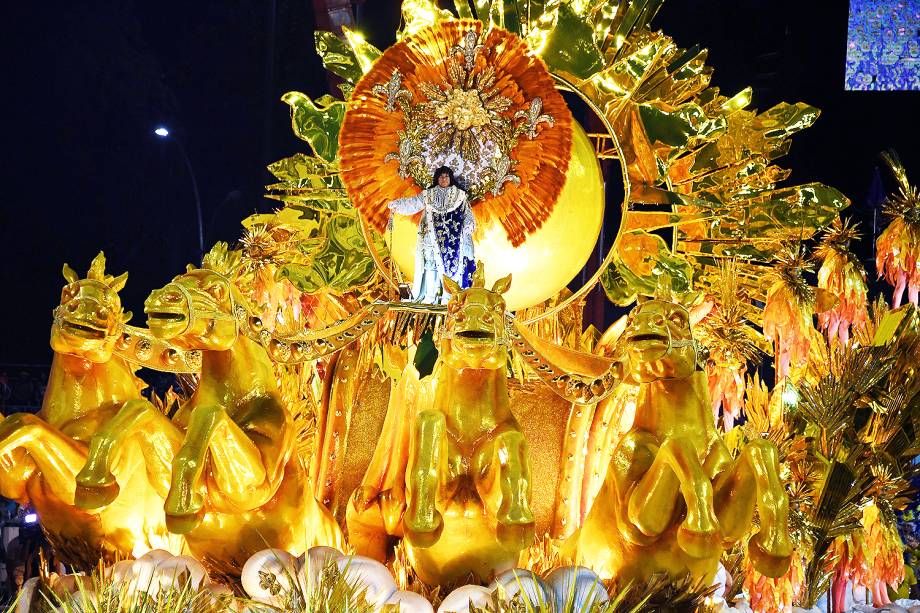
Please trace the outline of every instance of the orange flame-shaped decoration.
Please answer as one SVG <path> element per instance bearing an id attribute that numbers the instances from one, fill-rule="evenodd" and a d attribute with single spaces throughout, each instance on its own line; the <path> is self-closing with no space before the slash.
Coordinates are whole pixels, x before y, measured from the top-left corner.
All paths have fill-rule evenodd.
<path id="1" fill-rule="evenodd" d="M 828 292 L 836 298 L 837 304 L 834 308 L 818 314 L 819 326 L 826 331 L 830 340 L 837 339 L 842 345 L 849 341 L 850 326 L 864 324 L 867 317 L 867 296 L 866 273 L 859 259 L 849 250 L 849 243 L 854 240 L 858 240 L 859 236 L 854 227 L 838 218 L 826 234 L 815 254 L 822 262 L 818 275 L 818 287 Z"/>
<path id="2" fill-rule="evenodd" d="M 920 212 L 920 193 L 917 188 L 909 183 L 905 169 L 894 151 L 883 152 L 882 157 L 892 172 L 898 184 L 898 192 L 889 196 L 885 203 L 884 212 L 891 220 L 890 224 L 879 236 L 876 243 L 876 266 L 880 277 L 884 276 L 888 282 L 894 285 L 893 307 L 900 306 L 906 289 L 909 301 L 916 305 L 920 294 Z"/>

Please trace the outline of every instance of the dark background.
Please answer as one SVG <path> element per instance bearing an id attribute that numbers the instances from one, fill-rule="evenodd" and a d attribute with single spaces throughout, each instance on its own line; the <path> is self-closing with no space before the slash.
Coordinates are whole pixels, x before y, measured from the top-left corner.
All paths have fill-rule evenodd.
<path id="1" fill-rule="evenodd" d="M 192 185 L 175 141 L 156 139 L 151 130 L 165 123 L 185 145 L 199 183 L 204 212 L 205 244 L 239 238 L 241 220 L 251 212 L 270 210 L 271 204 L 261 196 L 269 177 L 265 164 L 307 148 L 291 134 L 287 107 L 278 98 L 294 88 L 315 97 L 328 91 L 323 69 L 313 50 L 314 12 L 311 0 L 163 1 L 152 2 L 65 3 L 22 3 L 5 11 L 3 97 L 10 106 L 4 116 L 3 184 L 0 193 L 0 363 L 50 363 L 47 338 L 52 308 L 58 304 L 62 264 L 67 261 L 82 274 L 97 251 L 105 250 L 111 272 L 131 271 L 123 301 L 141 323 L 143 298 L 199 257 Z M 715 83 L 729 96 L 750 84 L 754 89 L 753 107 L 763 110 L 781 101 L 805 101 L 824 110 L 816 125 L 793 139 L 792 153 L 779 163 L 794 170 L 791 182 L 820 181 L 837 187 L 854 201 L 852 211 L 871 238 L 873 209 L 867 201 L 871 190 L 878 191 L 877 155 L 883 148 L 896 147 L 914 179 L 920 181 L 920 157 L 915 148 L 917 92 L 876 93 L 843 91 L 848 2 L 670 0 L 652 23 L 686 47 L 698 42 L 709 48 Z M 358 29 L 381 49 L 390 44 L 400 16 L 397 0 L 370 0 L 357 8 Z M 860 247 L 862 255 L 871 257 L 871 239 Z"/>

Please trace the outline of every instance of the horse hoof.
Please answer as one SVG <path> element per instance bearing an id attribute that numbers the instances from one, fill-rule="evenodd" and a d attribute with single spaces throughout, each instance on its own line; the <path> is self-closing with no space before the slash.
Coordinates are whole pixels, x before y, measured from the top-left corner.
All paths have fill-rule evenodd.
<path id="1" fill-rule="evenodd" d="M 714 530 L 710 532 L 700 532 L 691 530 L 682 525 L 678 528 L 677 535 L 677 541 L 679 546 L 688 556 L 699 559 L 711 557 L 718 558 L 722 551 L 722 540 L 718 530 Z"/>
<path id="2" fill-rule="evenodd" d="M 368 510 L 377 501 L 380 493 L 378 489 L 368 486 L 360 486 L 354 490 L 352 497 L 352 504 L 355 510 L 360 513 Z"/>
<path id="3" fill-rule="evenodd" d="M 434 532 L 423 532 L 417 533 L 405 528 L 404 533 L 405 537 L 411 546 L 416 548 L 423 549 L 429 548 L 436 544 L 440 538 L 441 532 L 440 528 Z"/>
<path id="4" fill-rule="evenodd" d="M 656 541 L 661 537 L 659 533 L 648 535 L 643 532 L 630 521 L 620 523 L 619 532 L 626 541 L 630 544 L 643 547 L 648 546 Z"/>
<path id="5" fill-rule="evenodd" d="M 404 534 L 411 545 L 418 548 L 428 548 L 434 545 L 439 539 L 443 530 L 443 521 L 440 513 L 435 510 L 432 521 L 421 521 L 411 513 L 407 513 L 403 521 Z"/>
<path id="6" fill-rule="evenodd" d="M 519 551 L 528 547 L 533 543 L 534 537 L 534 529 L 532 524 L 526 525 L 507 525 L 497 524 L 496 538 L 503 547 L 509 550 Z"/>
<path id="7" fill-rule="evenodd" d="M 204 514 L 203 509 L 199 511 L 186 514 L 166 514 L 165 518 L 168 531 L 174 534 L 187 534 L 199 526 L 203 518 Z"/>
<path id="8" fill-rule="evenodd" d="M 204 495 L 174 485 L 167 496 L 164 506 L 167 527 L 170 532 L 177 534 L 185 534 L 197 527 L 203 517 L 204 501 Z"/>
<path id="9" fill-rule="evenodd" d="M 791 553 L 771 552 L 764 547 L 762 543 L 761 533 L 757 533 L 749 540 L 748 547 L 748 553 L 755 569 L 761 574 L 767 577 L 774 578 L 779 578 L 785 575 L 789 568 L 791 560 Z"/>
<path id="10" fill-rule="evenodd" d="M 109 484 L 87 485 L 77 484 L 75 491 L 75 505 L 79 508 L 87 510 L 94 510 L 108 505 L 116 499 L 120 492 L 120 488 L 114 478 Z"/>

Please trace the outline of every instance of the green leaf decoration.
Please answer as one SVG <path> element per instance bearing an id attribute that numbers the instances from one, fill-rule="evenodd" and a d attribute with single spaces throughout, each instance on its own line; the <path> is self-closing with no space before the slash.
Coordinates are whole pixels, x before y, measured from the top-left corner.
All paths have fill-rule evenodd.
<path id="1" fill-rule="evenodd" d="M 281 100 L 291 106 L 292 124 L 293 130 L 298 137 L 309 143 L 316 155 L 331 163 L 336 159 L 338 152 L 338 137 L 346 108 L 345 102 L 335 100 L 328 96 L 322 97 L 315 102 L 308 96 L 297 91 L 285 93 Z"/>
<path id="2" fill-rule="evenodd" d="M 693 267 L 690 262 L 680 255 L 672 254 L 664 240 L 659 236 L 645 232 L 633 232 L 633 234 L 651 237 L 658 246 L 657 254 L 646 257 L 646 263 L 650 264 L 651 273 L 647 274 L 632 270 L 621 258 L 617 257 L 601 276 L 601 283 L 608 298 L 616 305 L 627 306 L 636 300 L 638 295 L 654 295 L 661 287 L 659 281 L 663 278 L 668 278 L 670 291 L 678 294 L 692 291 Z"/>
<path id="3" fill-rule="evenodd" d="M 601 52 L 594 41 L 592 28 L 582 17 L 576 14 L 568 3 L 559 6 L 555 28 L 548 34 L 545 46 L 540 55 L 553 72 L 561 72 L 585 79 L 602 70 L 605 66 Z"/>
<path id="4" fill-rule="evenodd" d="M 315 45 L 317 53 L 322 60 L 326 69 L 344 79 L 349 83 L 354 84 L 359 80 L 364 73 L 353 49 L 344 41 L 331 32 L 323 31 L 316 31 L 315 36 Z"/>

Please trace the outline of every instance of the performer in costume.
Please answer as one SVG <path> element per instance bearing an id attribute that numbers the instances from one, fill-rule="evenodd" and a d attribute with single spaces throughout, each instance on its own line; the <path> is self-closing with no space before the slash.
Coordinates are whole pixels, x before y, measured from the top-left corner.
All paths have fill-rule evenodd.
<path id="1" fill-rule="evenodd" d="M 443 166 L 435 170 L 433 185 L 416 196 L 391 201 L 388 207 L 391 211 L 391 224 L 393 214 L 412 215 L 424 211 L 419 225 L 413 288 L 413 300 L 425 303 L 446 303 L 449 297 L 443 290 L 442 277 L 447 276 L 464 288 L 469 288 L 475 265 L 473 246 L 473 233 L 475 229 L 475 220 L 465 191 L 458 185 L 450 168 Z"/>

